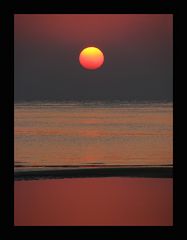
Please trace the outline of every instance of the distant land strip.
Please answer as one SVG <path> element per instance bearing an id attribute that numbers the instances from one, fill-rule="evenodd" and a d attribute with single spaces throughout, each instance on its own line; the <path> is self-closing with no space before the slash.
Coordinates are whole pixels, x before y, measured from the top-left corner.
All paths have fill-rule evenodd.
<path id="1" fill-rule="evenodd" d="M 67 168 L 55 168 L 29 169 L 15 170 L 14 173 L 14 180 L 28 180 L 41 179 L 72 178 L 77 178 L 98 177 L 132 177 L 155 178 L 172 178 L 173 176 L 173 167 L 169 166 L 146 166 L 140 167 L 141 166 L 132 167 L 134 166 L 128 167 L 130 166 L 124 167 L 115 167 L 111 166 L 113 167 L 83 167 L 75 168 L 71 167 Z"/>

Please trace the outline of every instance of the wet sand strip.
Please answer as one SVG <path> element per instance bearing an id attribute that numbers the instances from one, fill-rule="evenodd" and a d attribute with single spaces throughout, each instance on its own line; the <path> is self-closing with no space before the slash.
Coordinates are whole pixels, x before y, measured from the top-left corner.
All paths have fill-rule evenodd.
<path id="1" fill-rule="evenodd" d="M 14 179 L 17 180 L 24 180 L 45 179 L 58 178 L 62 179 L 65 178 L 73 178 L 96 177 L 127 177 L 160 178 L 172 178 L 173 176 L 173 168 L 171 167 L 156 167 L 152 167 L 148 166 L 146 167 L 107 167 L 101 168 L 97 167 L 93 168 L 63 168 L 57 169 L 53 168 L 43 169 L 37 170 L 39 169 L 25 170 L 15 170 L 14 175 Z"/>

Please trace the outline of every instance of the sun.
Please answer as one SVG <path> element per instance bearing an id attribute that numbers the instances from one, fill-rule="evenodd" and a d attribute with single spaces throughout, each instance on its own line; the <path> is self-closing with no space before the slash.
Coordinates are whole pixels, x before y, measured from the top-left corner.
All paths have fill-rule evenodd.
<path id="1" fill-rule="evenodd" d="M 87 47 L 82 50 L 79 56 L 79 61 L 82 67 L 83 67 L 90 70 L 94 70 L 99 68 L 103 65 L 104 61 L 104 55 L 101 50 L 95 47 Z"/>

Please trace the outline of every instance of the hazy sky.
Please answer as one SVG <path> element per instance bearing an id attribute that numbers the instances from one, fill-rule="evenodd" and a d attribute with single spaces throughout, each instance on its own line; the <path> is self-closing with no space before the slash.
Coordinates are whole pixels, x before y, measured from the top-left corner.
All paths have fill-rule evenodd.
<path id="1" fill-rule="evenodd" d="M 172 100 L 173 84 L 172 68 L 173 62 L 173 36 L 172 15 L 168 14 L 70 14 L 16 14 L 14 19 L 15 23 L 14 34 L 14 61 L 15 101 L 40 100 L 83 100 L 87 99 L 92 100 L 110 100 L 114 99 L 119 100 Z M 83 48 L 90 46 L 94 46 L 99 48 L 103 51 L 105 58 L 104 64 L 100 69 L 94 70 L 87 70 L 81 67 L 79 63 L 79 54 Z"/>

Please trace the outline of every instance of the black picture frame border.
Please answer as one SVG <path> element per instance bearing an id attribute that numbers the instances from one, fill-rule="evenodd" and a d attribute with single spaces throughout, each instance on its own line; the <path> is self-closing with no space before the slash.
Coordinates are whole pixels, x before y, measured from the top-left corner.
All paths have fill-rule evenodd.
<path id="1" fill-rule="evenodd" d="M 47 239 L 65 239 L 66 237 L 76 239 L 80 237 L 84 239 L 108 238 L 115 239 L 145 239 L 158 240 L 160 239 L 171 240 L 176 238 L 176 228 L 177 224 L 174 217 L 174 225 L 170 227 L 151 227 L 146 226 L 142 227 L 130 227 L 126 226 L 112 227 L 56 227 L 47 227 L 43 226 L 29 227 L 14 226 L 14 139 L 14 14 L 22 14 L 41 13 L 45 14 L 60 13 L 107 13 L 117 13 L 121 14 L 130 13 L 137 14 L 141 13 L 168 14 L 173 14 L 174 20 L 174 36 L 176 26 L 175 22 L 176 16 L 176 8 L 175 1 L 147 0 L 142 1 L 134 0 L 114 2 L 110 1 L 106 1 L 102 4 L 97 5 L 96 2 L 82 2 L 74 0 L 73 2 L 69 1 L 63 2 L 59 0 L 50 1 L 48 0 L 40 0 L 36 1 L 30 0 L 16 0 L 7 6 L 6 4 L 1 6 L 0 24 L 1 32 L 0 41 L 3 51 L 1 55 L 2 71 L 1 73 L 5 80 L 1 82 L 2 96 L 1 94 L 2 118 L 0 132 L 2 139 L 2 154 L 3 158 L 0 162 L 0 169 L 2 178 L 0 182 L 0 189 L 2 190 L 1 207 L 1 227 L 2 229 L 1 234 L 5 239 L 14 237 L 20 239 L 36 239 L 40 238 Z M 175 92 L 175 87 L 173 94 L 174 106 L 176 101 Z M 175 169 L 174 172 L 174 191 L 176 187 L 175 180 Z M 174 193 L 174 203 L 177 201 Z M 174 170 L 175 168 L 175 160 L 174 162 Z M 173 76 L 175 77 L 175 71 Z"/>

